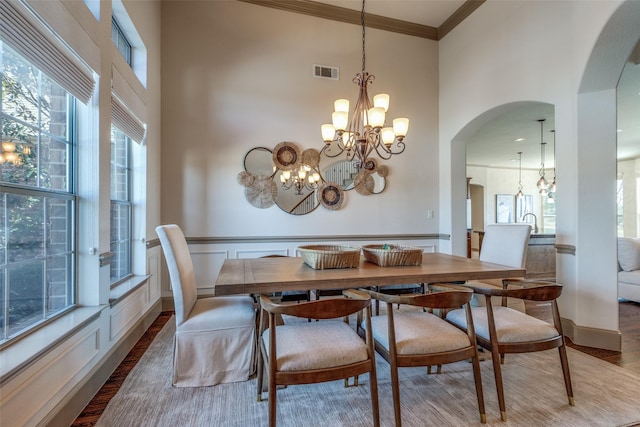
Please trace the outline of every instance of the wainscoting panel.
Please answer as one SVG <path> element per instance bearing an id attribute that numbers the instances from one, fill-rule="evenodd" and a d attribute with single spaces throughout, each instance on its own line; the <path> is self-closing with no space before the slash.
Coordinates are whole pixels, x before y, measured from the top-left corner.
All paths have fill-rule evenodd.
<path id="1" fill-rule="evenodd" d="M 258 258 L 270 255 L 290 256 L 288 249 L 283 249 L 279 248 L 277 249 L 266 249 L 256 250 L 240 250 L 236 251 L 236 259 L 254 258 Z"/>
<path id="2" fill-rule="evenodd" d="M 153 248 L 148 250 L 147 261 L 147 275 L 149 275 L 148 283 L 149 289 L 149 301 L 157 301 L 161 296 L 161 250 L 158 246 Z"/>
<path id="3" fill-rule="evenodd" d="M 53 395 L 60 398 L 70 391 L 72 383 L 88 371 L 94 358 L 100 353 L 100 333 L 99 322 L 97 321 L 80 331 L 63 344 L 52 351 L 28 369 L 3 389 L 1 400 L 2 414 L 1 425 L 6 426 L 23 426 L 34 425 L 53 409 L 54 403 Z"/>
<path id="4" fill-rule="evenodd" d="M 212 288 L 219 272 L 225 259 L 229 258 L 229 251 L 224 249 L 210 249 L 203 247 L 194 247 L 194 245 L 190 245 L 191 254 L 193 263 L 196 283 L 198 289 L 208 289 Z"/>
<path id="5" fill-rule="evenodd" d="M 110 314 L 110 341 L 116 341 L 129 331 L 130 327 L 138 321 L 142 315 L 148 309 L 149 301 L 149 284 L 147 282 L 124 300 L 114 306 Z"/>

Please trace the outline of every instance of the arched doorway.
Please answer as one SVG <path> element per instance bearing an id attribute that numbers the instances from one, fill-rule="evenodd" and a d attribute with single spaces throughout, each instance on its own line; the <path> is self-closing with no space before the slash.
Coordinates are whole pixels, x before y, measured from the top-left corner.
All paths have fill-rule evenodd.
<path id="1" fill-rule="evenodd" d="M 465 154 L 466 142 L 477 129 L 510 106 L 508 102 L 521 93 L 556 104 L 556 129 L 568 137 L 557 147 L 558 171 L 557 266 L 558 280 L 565 285 L 561 306 L 568 333 L 575 343 L 609 349 L 620 349 L 617 314 L 616 223 L 615 201 L 616 189 L 616 86 L 626 60 L 640 38 L 640 2 L 628 1 L 623 3 L 600 3 L 598 7 L 581 3 L 577 11 L 563 3 L 543 7 L 535 2 L 525 4 L 542 23 L 543 9 L 555 7 L 560 13 L 556 18 L 566 22 L 572 38 L 564 38 L 559 49 L 552 52 L 557 56 L 572 57 L 560 68 L 534 67 L 537 79 L 519 88 L 518 77 L 532 70 L 521 66 L 517 77 L 494 65 L 510 62 L 501 52 L 492 57 L 496 44 L 502 40 L 496 32 L 476 52 L 487 59 L 488 66 L 479 62 L 477 74 L 458 79 L 445 79 L 442 89 L 446 96 L 441 97 L 441 158 L 451 164 L 441 175 L 445 190 L 441 196 L 447 219 L 442 221 L 444 229 L 451 233 L 450 251 L 462 255 L 465 247 L 465 199 L 466 189 Z M 546 58 L 549 49 L 555 48 L 549 37 L 540 43 L 530 43 L 535 37 L 513 28 L 510 44 L 501 46 L 523 63 L 528 64 L 513 46 L 529 43 L 529 54 L 541 45 L 536 58 Z M 472 62 L 455 56 L 453 49 L 440 55 L 444 74 L 470 66 Z M 580 25 L 574 20 L 579 12 L 592 19 L 595 25 L 588 37 L 580 40 Z M 492 92 L 476 89 L 490 78 Z M 460 37 L 449 44 L 457 47 L 470 40 Z M 568 69 L 584 65 L 583 73 Z M 603 10 L 599 21 L 594 10 Z M 500 5 L 494 4 L 492 9 L 501 9 Z M 491 72 L 500 76 L 492 79 Z"/>

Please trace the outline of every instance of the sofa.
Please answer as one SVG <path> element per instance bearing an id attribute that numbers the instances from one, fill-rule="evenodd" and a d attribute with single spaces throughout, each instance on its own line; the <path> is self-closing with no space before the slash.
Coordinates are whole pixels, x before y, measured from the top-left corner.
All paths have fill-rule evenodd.
<path id="1" fill-rule="evenodd" d="M 640 302 L 640 238 L 618 237 L 618 298 Z"/>

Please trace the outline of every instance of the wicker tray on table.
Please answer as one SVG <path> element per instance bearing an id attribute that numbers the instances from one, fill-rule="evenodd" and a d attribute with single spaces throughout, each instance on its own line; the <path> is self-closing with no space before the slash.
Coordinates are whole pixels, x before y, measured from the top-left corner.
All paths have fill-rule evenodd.
<path id="1" fill-rule="evenodd" d="M 360 247 L 340 245 L 309 245 L 297 247 L 304 262 L 312 268 L 317 269 L 355 268 L 359 266 L 360 260 Z"/>
<path id="2" fill-rule="evenodd" d="M 417 247 L 411 247 L 383 244 L 362 245 L 362 249 L 365 260 L 384 267 L 391 266 L 410 266 L 421 265 L 423 250 Z"/>

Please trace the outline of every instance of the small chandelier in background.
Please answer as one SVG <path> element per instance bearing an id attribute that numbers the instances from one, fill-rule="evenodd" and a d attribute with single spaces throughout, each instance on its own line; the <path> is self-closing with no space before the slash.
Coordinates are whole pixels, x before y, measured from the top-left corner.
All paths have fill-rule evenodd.
<path id="1" fill-rule="evenodd" d="M 522 172 L 521 168 L 522 160 L 522 152 L 518 152 L 519 158 L 519 178 L 518 191 L 516 195 L 517 199 L 522 199 L 524 195 L 522 189 L 523 191 L 522 178 Z"/>
<path id="2" fill-rule="evenodd" d="M 283 189 L 289 189 L 293 187 L 296 195 L 302 195 L 304 190 L 314 191 L 318 186 L 321 180 L 319 172 L 312 172 L 312 168 L 306 164 L 300 163 L 295 169 L 282 171 L 280 178 Z"/>
<path id="3" fill-rule="evenodd" d="M 394 118 L 392 127 L 385 127 L 386 112 L 389 106 L 389 94 L 381 94 L 374 96 L 372 105 L 367 92 L 367 86 L 373 82 L 375 76 L 368 73 L 365 66 L 365 1 L 363 0 L 361 14 L 362 36 L 362 71 L 354 77 L 353 82 L 359 86 L 359 95 L 353 113 L 349 119 L 349 101 L 345 99 L 339 99 L 335 101 L 334 106 L 335 110 L 332 115 L 332 124 L 322 124 L 321 129 L 323 139 L 326 143 L 322 150 L 328 157 L 336 157 L 346 152 L 347 161 L 353 161 L 358 169 L 363 168 L 368 171 L 373 171 L 376 167 L 376 162 L 368 158 L 375 151 L 380 158 L 387 160 L 393 155 L 402 153 L 405 149 L 404 138 L 408 130 L 409 118 Z"/>
<path id="4" fill-rule="evenodd" d="M 545 147 L 546 143 L 543 140 L 543 129 L 544 123 L 547 119 L 539 119 L 541 131 L 541 161 L 540 163 L 541 167 L 539 171 L 540 178 L 537 182 L 537 187 L 541 196 L 547 196 L 549 186 L 548 182 L 545 178 L 545 170 L 544 166 L 545 154 Z"/>
<path id="5" fill-rule="evenodd" d="M 20 166 L 22 163 L 22 159 L 20 156 L 20 154 L 27 156 L 31 154 L 31 150 L 29 145 L 23 143 L 21 144 L 17 144 L 14 142 L 8 141 L 4 141 L 1 143 L 0 160 L 0 164 L 7 163 L 13 164 L 15 166 Z M 20 151 L 17 150 L 20 148 Z"/>

